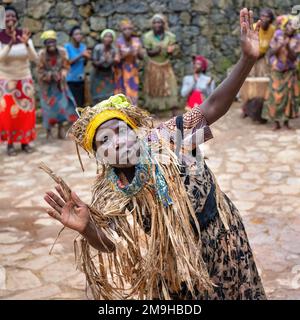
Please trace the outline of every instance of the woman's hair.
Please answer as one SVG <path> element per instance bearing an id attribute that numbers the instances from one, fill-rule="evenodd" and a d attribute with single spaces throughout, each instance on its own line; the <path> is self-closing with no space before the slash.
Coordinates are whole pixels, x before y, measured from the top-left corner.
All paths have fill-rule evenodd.
<path id="1" fill-rule="evenodd" d="M 14 9 L 16 8 L 10 5 L 6 5 L 8 6 L 5 6 L 5 11 L 13 11 L 15 14 L 17 19 L 19 19 L 18 13 L 16 9 Z"/>
<path id="2" fill-rule="evenodd" d="M 194 65 L 196 61 L 201 62 L 201 68 L 203 73 L 205 74 L 207 70 L 208 66 L 208 62 L 207 60 L 204 56 L 198 55 L 194 55 L 193 54 L 192 59 Z"/>
<path id="3" fill-rule="evenodd" d="M 81 30 L 80 26 L 78 25 L 74 26 L 73 26 L 70 31 L 69 34 L 69 35 L 71 38 L 76 30 Z"/>
<path id="4" fill-rule="evenodd" d="M 265 14 L 269 16 L 272 24 L 272 22 L 273 22 L 275 18 L 274 14 L 272 10 L 268 8 L 264 8 L 260 10 L 260 16 L 263 14 Z"/>

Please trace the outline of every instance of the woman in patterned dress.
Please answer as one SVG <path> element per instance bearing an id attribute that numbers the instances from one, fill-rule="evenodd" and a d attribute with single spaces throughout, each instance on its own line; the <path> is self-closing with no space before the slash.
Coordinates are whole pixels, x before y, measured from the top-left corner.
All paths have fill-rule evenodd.
<path id="1" fill-rule="evenodd" d="M 52 30 L 47 30 L 41 36 L 41 38 L 44 42 L 45 48 L 39 52 L 38 77 L 39 81 L 41 98 L 40 100 L 43 116 L 43 125 L 47 132 L 47 139 L 52 138 L 52 129 L 54 125 L 58 124 L 58 139 L 64 139 L 63 122 L 73 123 L 77 119 L 76 108 L 76 102 L 67 84 L 66 79 L 70 66 L 66 51 L 63 47 L 57 46 L 56 38 L 57 38 L 56 32 Z"/>
<path id="2" fill-rule="evenodd" d="M 7 155 L 12 156 L 18 155 L 13 145 L 20 142 L 22 151 L 30 154 L 33 150 L 29 143 L 36 138 L 35 123 L 35 109 L 34 90 L 32 77 L 30 69 L 30 61 L 37 61 L 38 57 L 32 42 L 29 31 L 26 29 L 21 30 L 16 28 L 18 21 L 18 15 L 16 11 L 13 7 L 7 6 L 5 10 L 6 15 L 5 19 L 6 29 L 0 32 L 0 142 L 7 141 Z"/>
<path id="3" fill-rule="evenodd" d="M 288 129 L 290 129 L 289 120 L 295 118 L 298 114 L 300 98 L 297 70 L 298 59 L 300 55 L 300 35 L 297 31 L 292 16 L 285 16 L 281 21 L 281 28 L 276 31 L 270 45 L 271 50 L 270 57 L 271 73 L 270 78 L 269 93 L 264 111 L 264 116 L 274 122 L 274 130 L 277 130 L 281 128 L 280 122 L 282 121 L 284 126 Z"/>
<path id="4" fill-rule="evenodd" d="M 179 51 L 176 42 L 176 36 L 168 30 L 168 24 L 166 18 L 160 14 L 155 14 L 152 19 L 152 30 L 148 32 L 144 35 L 143 42 L 145 48 L 147 52 L 147 58 L 145 70 L 144 88 L 145 100 L 145 105 L 146 109 L 153 113 L 158 112 L 164 112 L 172 109 L 174 110 L 178 105 L 177 81 L 170 61 L 170 58 L 175 55 Z"/>
<path id="5" fill-rule="evenodd" d="M 114 45 L 115 39 L 115 32 L 110 29 L 105 29 L 100 36 L 102 43 L 97 44 L 93 49 L 92 58 L 93 70 L 92 68 L 90 84 L 92 100 L 94 105 L 95 104 L 110 97 L 114 92 L 115 87 L 114 78 L 114 71 L 116 63 L 119 62 L 117 51 Z"/>
<path id="6" fill-rule="evenodd" d="M 191 141 L 191 148 L 212 138 L 209 126 L 226 113 L 259 55 L 258 25 L 253 31 L 253 13 L 245 8 L 240 13 L 242 56 L 229 76 L 203 103 L 181 117 L 177 117 L 163 123 L 156 128 L 151 127 L 147 113 L 131 104 L 123 95 L 115 96 L 91 108 L 85 109 L 80 118 L 71 128 L 71 135 L 76 142 L 103 165 L 103 172 L 98 176 L 94 187 L 92 203 L 89 207 L 72 191 L 68 196 L 61 184 L 57 189 L 60 196 L 50 191 L 46 193 L 45 200 L 52 208 L 48 210 L 48 214 L 66 226 L 81 233 L 82 265 L 95 299 L 239 299 L 266 299 L 265 294 L 244 227 L 237 209 L 227 196 L 221 192 L 213 174 L 208 168 L 200 154 L 196 158 L 190 156 L 186 139 Z M 136 138 L 140 127 L 147 131 L 142 140 Z M 169 152 L 164 142 L 170 139 L 173 150 Z M 98 250 L 98 255 L 91 251 L 91 246 Z M 99 258 L 99 266 L 94 261 L 95 255 Z"/>
<path id="7" fill-rule="evenodd" d="M 144 54 L 142 49 L 142 45 L 140 39 L 133 35 L 133 26 L 131 20 L 123 20 L 120 25 L 120 27 L 122 34 L 117 38 L 116 45 L 119 53 L 120 59 L 120 63 L 116 65 L 115 72 L 115 80 L 116 84 L 115 93 L 123 93 L 131 100 L 133 105 L 137 105 L 138 99 L 139 82 L 139 78 L 138 59 L 142 59 Z"/>

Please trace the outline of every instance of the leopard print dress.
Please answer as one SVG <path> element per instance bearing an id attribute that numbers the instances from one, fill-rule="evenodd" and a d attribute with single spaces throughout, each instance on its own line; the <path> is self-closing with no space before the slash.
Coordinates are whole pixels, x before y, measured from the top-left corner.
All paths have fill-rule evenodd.
<path id="1" fill-rule="evenodd" d="M 215 194 L 215 185 L 209 168 L 205 164 L 203 175 L 200 180 L 198 176 L 185 175 L 183 177 L 186 188 L 191 200 L 200 226 L 202 245 L 202 255 L 203 259 L 206 264 L 211 280 L 216 285 L 213 289 L 213 293 L 203 292 L 198 292 L 198 298 L 212 300 L 218 299 L 223 300 L 235 299 L 242 300 L 257 300 L 266 299 L 266 297 L 260 277 L 258 273 L 253 255 L 241 217 L 237 209 L 229 198 L 225 194 L 224 196 L 230 208 L 229 221 L 229 230 L 226 230 L 220 218 L 217 208 Z M 184 285 L 180 293 L 173 295 L 173 299 L 188 299 L 189 295 Z"/>
<path id="2" fill-rule="evenodd" d="M 243 299 L 248 300 L 262 300 L 267 298 L 256 266 L 254 258 L 241 217 L 237 209 L 229 198 L 224 193 L 224 198 L 227 203 L 230 210 L 228 218 L 229 226 L 229 230 L 226 230 L 218 212 L 215 192 L 216 186 L 211 172 L 203 159 L 202 170 L 195 170 L 199 164 L 194 157 L 186 156 L 185 163 L 189 170 L 185 170 L 182 175 L 183 180 L 188 194 L 190 198 L 200 225 L 202 245 L 202 253 L 203 259 L 206 264 L 211 279 L 215 286 L 212 293 L 204 292 L 198 292 L 198 299 L 215 300 Z M 213 137 L 206 121 L 199 108 L 195 107 L 191 112 L 187 113 L 183 116 L 183 131 L 185 135 L 190 130 L 189 134 L 192 136 L 197 132 L 202 131 L 203 143 Z M 174 139 L 175 131 L 177 127 L 175 118 L 158 126 L 161 135 L 168 131 L 168 136 Z M 172 294 L 173 299 L 189 299 L 189 295 L 183 283 L 182 290 L 178 293 Z"/>

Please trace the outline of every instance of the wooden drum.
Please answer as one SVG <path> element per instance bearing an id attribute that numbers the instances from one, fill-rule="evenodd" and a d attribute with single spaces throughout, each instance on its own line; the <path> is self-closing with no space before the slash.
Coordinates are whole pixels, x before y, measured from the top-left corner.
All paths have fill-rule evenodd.
<path id="1" fill-rule="evenodd" d="M 269 77 L 247 77 L 241 89 L 240 90 L 240 96 L 241 98 L 244 102 L 250 99 L 256 98 L 260 97 L 265 99 L 269 89 L 269 81 L 270 81 Z"/>

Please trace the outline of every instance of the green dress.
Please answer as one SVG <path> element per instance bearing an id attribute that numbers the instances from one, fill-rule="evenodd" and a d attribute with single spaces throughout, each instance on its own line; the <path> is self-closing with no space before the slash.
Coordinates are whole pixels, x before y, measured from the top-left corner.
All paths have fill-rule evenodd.
<path id="1" fill-rule="evenodd" d="M 172 33 L 168 31 L 165 31 L 162 37 L 157 37 L 152 30 L 144 35 L 143 43 L 144 41 L 144 47 L 148 50 L 153 50 L 159 46 L 162 48 L 160 53 L 153 57 L 147 56 L 147 62 L 145 70 L 144 92 L 145 98 L 145 106 L 150 112 L 161 111 L 166 111 L 171 109 L 178 104 L 177 87 L 177 81 L 171 64 L 169 59 L 170 55 L 167 51 L 167 47 L 175 45 L 175 49 L 173 54 L 177 52 L 176 43 L 176 36 Z"/>

